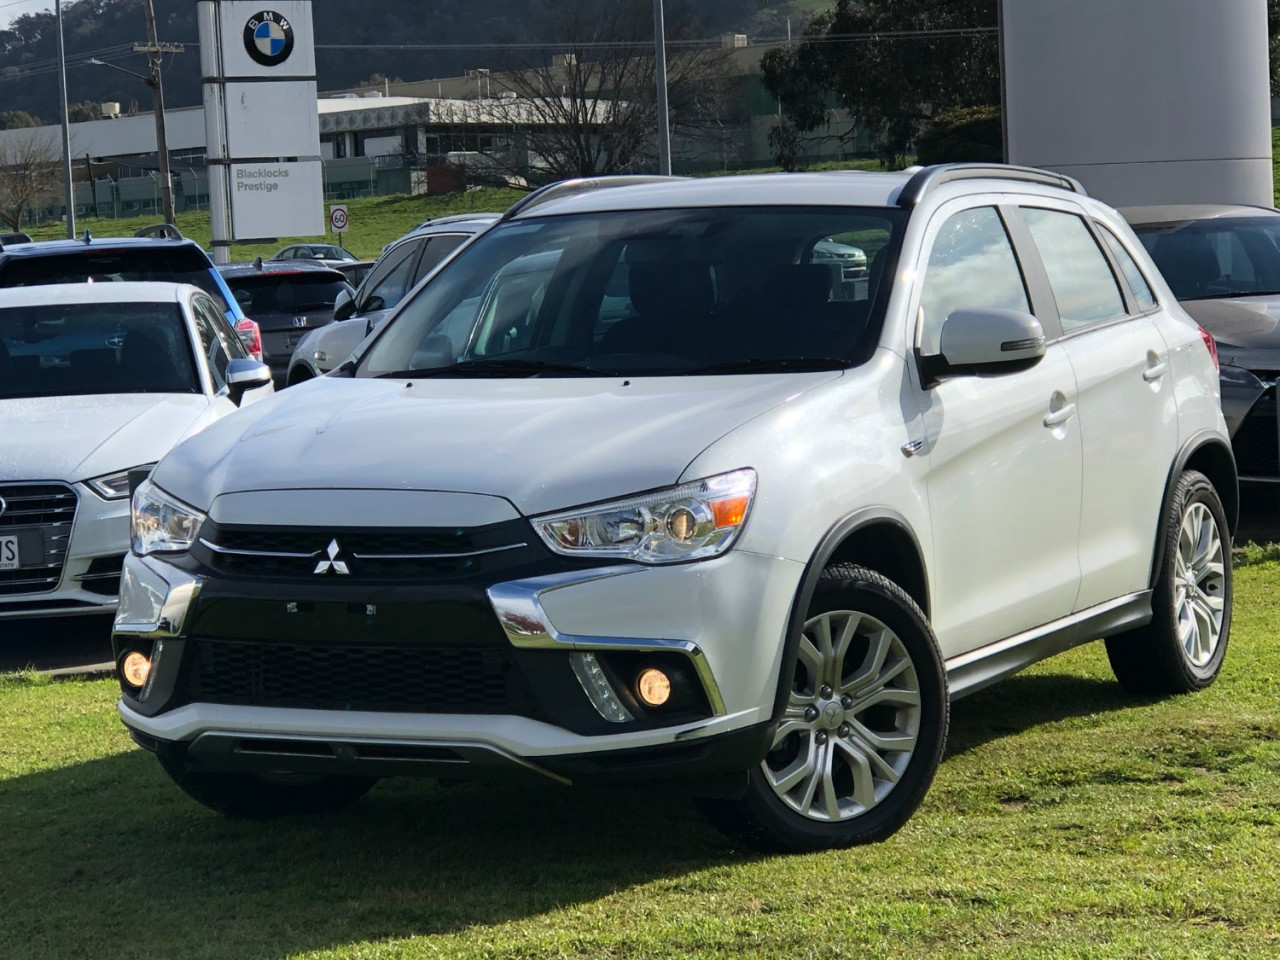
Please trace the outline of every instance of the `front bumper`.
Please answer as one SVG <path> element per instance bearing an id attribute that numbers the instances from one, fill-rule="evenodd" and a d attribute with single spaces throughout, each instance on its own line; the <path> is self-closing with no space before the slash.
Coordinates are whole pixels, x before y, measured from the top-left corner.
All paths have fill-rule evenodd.
<path id="1" fill-rule="evenodd" d="M 77 502 L 74 518 L 69 530 L 46 528 L 44 535 L 47 548 L 52 537 L 67 537 L 64 559 L 54 587 L 28 592 L 0 592 L 0 620 L 10 619 L 109 613 L 116 609 L 122 565 L 129 546 L 129 500 L 105 501 L 81 484 L 65 485 L 76 494 Z M 20 528 L 4 527 L 0 533 L 9 534 Z"/>
<path id="2" fill-rule="evenodd" d="M 477 626 L 467 627 L 471 613 L 449 614 L 452 630 L 486 632 L 482 640 L 522 672 L 532 701 L 518 712 L 430 710 L 318 709 L 294 705 L 205 702 L 187 695 L 186 682 L 210 624 L 234 631 L 227 612 L 234 601 L 292 651 L 333 640 L 332 631 L 369 637 L 369 658 L 431 649 L 435 593 L 364 587 L 367 596 L 334 596 L 335 581 L 324 584 L 334 610 L 315 610 L 327 623 L 284 636 L 311 606 L 295 585 L 256 584 L 245 590 L 154 558 L 128 557 L 114 640 L 117 662 L 133 648 L 154 656 L 147 690 L 122 696 L 118 710 L 137 743 L 204 769 L 405 773 L 462 778 L 494 770 L 535 772 L 558 779 L 614 779 L 635 776 L 696 776 L 747 769 L 765 753 L 785 629 L 804 565 L 737 551 L 715 560 L 671 567 L 609 566 L 493 583 L 480 596 Z M 639 716 L 617 665 L 658 655 L 700 688 L 702 709 L 697 716 Z M 415 608 L 420 611 L 420 644 L 397 632 Z M 629 721 L 609 716 L 610 696 L 632 710 Z M 339 607 L 356 609 L 346 621 Z"/>

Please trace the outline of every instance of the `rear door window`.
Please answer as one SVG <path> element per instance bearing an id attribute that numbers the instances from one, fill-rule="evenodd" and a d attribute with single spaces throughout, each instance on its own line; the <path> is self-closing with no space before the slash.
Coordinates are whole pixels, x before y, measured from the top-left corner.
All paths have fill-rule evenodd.
<path id="1" fill-rule="evenodd" d="M 1097 229 L 1106 242 L 1128 283 L 1139 310 L 1144 311 L 1153 309 L 1157 304 L 1145 275 L 1120 241 L 1105 225 L 1095 222 Z"/>
<path id="2" fill-rule="evenodd" d="M 1120 288 L 1105 257 L 1082 217 L 1068 212 L 1038 208 L 1022 208 L 1021 213 L 1041 255 L 1058 308 L 1064 333 L 1069 333 L 1124 316 L 1126 311 Z"/>
<path id="3" fill-rule="evenodd" d="M 415 283 L 430 272 L 469 237 L 464 234 L 451 234 L 430 237 L 426 242 L 425 249 L 415 269 L 414 278 Z"/>
<path id="4" fill-rule="evenodd" d="M 366 280 L 359 309 L 360 313 L 389 309 L 397 305 L 411 286 L 414 264 L 422 246 L 421 241 L 404 243 L 387 254 Z"/>

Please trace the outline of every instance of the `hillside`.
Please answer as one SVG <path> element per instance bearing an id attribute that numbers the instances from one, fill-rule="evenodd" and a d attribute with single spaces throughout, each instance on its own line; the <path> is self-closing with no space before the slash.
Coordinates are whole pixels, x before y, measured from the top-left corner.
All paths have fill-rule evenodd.
<path id="1" fill-rule="evenodd" d="M 599 2 L 603 0 L 487 0 L 481 5 L 468 0 L 432 0 L 428 3 L 399 0 L 363 0 L 359 3 L 318 0 L 314 5 L 320 90 L 350 87 L 376 74 L 393 78 L 414 79 L 459 75 L 469 68 L 501 69 L 505 55 L 501 49 L 459 49 L 457 45 L 543 42 L 557 40 L 553 25 L 573 4 Z M 145 68 L 144 57 L 129 50 L 146 36 L 142 0 L 73 0 L 64 4 L 69 101 L 136 101 L 142 111 L 150 108 L 150 91 L 140 82 L 112 69 L 83 63 L 91 55 L 141 73 Z M 0 30 L 0 122 L 8 111 L 25 111 L 50 124 L 57 119 L 56 36 L 52 12 L 20 17 L 8 30 Z M 726 30 L 773 37 L 785 34 L 788 15 L 796 31 L 809 18 L 816 0 L 666 0 L 668 36 L 712 37 Z M 192 0 L 155 0 L 162 41 L 192 43 L 187 53 L 167 58 L 164 75 L 167 107 L 195 106 L 201 99 L 195 4 Z M 437 44 L 444 48 L 422 51 L 325 49 L 328 44 Z"/>

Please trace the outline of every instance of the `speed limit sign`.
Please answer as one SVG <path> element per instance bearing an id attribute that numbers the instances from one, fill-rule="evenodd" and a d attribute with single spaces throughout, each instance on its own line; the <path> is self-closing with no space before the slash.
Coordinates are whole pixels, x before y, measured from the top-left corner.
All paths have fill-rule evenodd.
<path id="1" fill-rule="evenodd" d="M 344 204 L 331 206 L 329 212 L 329 222 L 331 231 L 335 233 L 342 233 L 347 231 L 349 223 L 348 216 L 348 207 Z"/>

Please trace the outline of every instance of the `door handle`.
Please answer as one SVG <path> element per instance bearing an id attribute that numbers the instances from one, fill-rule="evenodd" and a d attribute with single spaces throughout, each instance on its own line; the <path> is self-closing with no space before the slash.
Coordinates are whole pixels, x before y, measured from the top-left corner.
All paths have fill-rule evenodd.
<path id="1" fill-rule="evenodd" d="M 1168 363 L 1158 355 L 1155 351 L 1149 350 L 1147 353 L 1147 366 L 1143 373 L 1143 377 L 1144 381 L 1151 383 L 1156 381 L 1163 377 L 1168 371 Z"/>
<path id="2" fill-rule="evenodd" d="M 1051 411 L 1044 419 L 1043 423 L 1046 428 L 1052 428 L 1063 424 L 1074 416 L 1077 408 L 1075 403 L 1067 403 Z"/>

